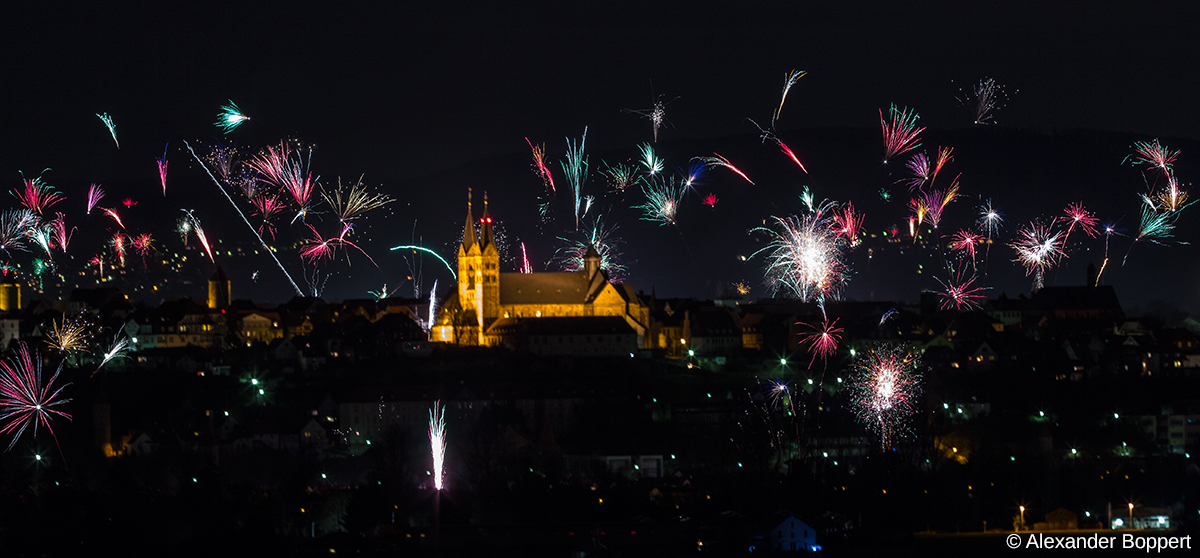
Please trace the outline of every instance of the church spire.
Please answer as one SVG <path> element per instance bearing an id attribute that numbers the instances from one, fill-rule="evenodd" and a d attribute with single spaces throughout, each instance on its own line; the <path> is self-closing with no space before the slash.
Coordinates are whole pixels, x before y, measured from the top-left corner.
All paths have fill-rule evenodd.
<path id="1" fill-rule="evenodd" d="M 492 219 L 491 219 L 488 208 L 488 199 L 486 189 L 484 195 L 484 211 L 481 219 L 482 225 L 482 237 L 480 241 L 480 245 L 481 249 L 494 244 L 494 237 L 491 224 Z"/>
<path id="2" fill-rule="evenodd" d="M 462 242 L 462 246 L 464 250 L 469 250 L 472 245 L 476 244 L 476 237 L 475 233 L 473 213 L 471 205 L 471 201 L 472 193 L 470 188 L 468 188 L 468 209 Z"/>

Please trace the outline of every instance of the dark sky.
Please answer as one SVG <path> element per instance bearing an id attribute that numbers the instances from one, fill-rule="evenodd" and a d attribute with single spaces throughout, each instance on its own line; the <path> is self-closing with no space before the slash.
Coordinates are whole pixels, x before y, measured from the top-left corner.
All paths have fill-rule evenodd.
<path id="1" fill-rule="evenodd" d="M 849 192 L 820 188 L 843 181 L 889 182 L 878 168 L 881 145 L 849 140 L 835 148 L 822 139 L 822 129 L 871 130 L 878 128 L 878 109 L 894 102 L 920 111 L 929 149 L 970 127 L 953 96 L 986 75 L 1006 85 L 1010 99 L 996 117 L 1004 129 L 1050 134 L 1081 128 L 1115 133 L 1095 143 L 1122 156 L 1132 141 L 1157 137 L 1185 142 L 1200 140 L 1200 111 L 1196 107 L 1200 46 L 1193 34 L 1200 6 L 1191 2 L 1141 2 L 1101 8 L 1087 2 L 1018 2 L 839 3 L 830 7 L 811 2 L 760 3 L 542 3 L 522 6 L 387 2 L 384 8 L 342 7 L 314 1 L 220 8 L 209 2 L 170 6 L 6 6 L 0 52 L 6 72 L 4 149 L 0 150 L 0 184 L 17 185 L 18 172 L 54 168 L 50 181 L 71 195 L 90 182 L 155 187 L 153 160 L 169 141 L 181 198 L 164 201 L 166 211 L 195 207 L 232 239 L 246 237 L 224 207 L 197 193 L 211 186 L 185 163 L 179 140 L 212 139 L 216 109 L 228 98 L 236 101 L 253 120 L 229 138 L 254 149 L 288 136 L 318 144 L 313 168 L 325 178 L 365 176 L 400 200 L 369 226 L 373 254 L 410 237 L 414 218 L 428 245 L 445 248 L 461 215 L 465 187 L 488 188 L 514 233 L 547 259 L 565 225 L 531 227 L 537 180 L 529 171 L 525 137 L 548 144 L 550 159 L 561 158 L 564 137 L 577 138 L 586 125 L 593 160 L 631 157 L 638 143 L 651 140 L 648 123 L 620 109 L 648 107 L 655 93 L 674 98 L 659 142 L 675 167 L 717 149 L 734 149 L 752 129 L 745 119 L 767 120 L 778 101 L 784 73 L 794 68 L 811 72 L 792 90 L 779 125 L 789 141 L 828 157 L 815 160 L 811 177 L 748 159 L 747 172 L 780 179 L 746 194 L 761 203 L 743 203 L 720 234 L 745 239 L 746 222 L 796 210 L 794 189 L 805 183 L 830 198 L 870 196 L 876 185 Z M 728 280 L 760 281 L 762 271 L 711 269 L 702 255 L 672 262 L 639 246 L 672 242 L 680 235 L 639 222 L 627 208 L 609 210 L 622 225 L 634 283 L 672 294 L 708 296 Z M 405 271 L 386 263 L 383 270 L 343 269 L 329 283 L 330 298 L 358 296 Z M 1096 173 L 1129 180 L 1127 189 L 1093 193 L 1098 197 L 1125 197 L 1126 204 L 1111 211 L 1128 227 L 1135 226 L 1140 178 L 1104 153 Z M 1048 168 L 1054 176 L 1070 174 L 1029 150 L 985 168 Z M 1027 196 L 1012 201 L 1024 219 L 1058 212 L 1067 199 L 1048 198 L 1043 205 Z M 686 249 L 722 261 L 749 246 L 721 246 L 700 240 Z M 113 114 L 123 143 L 118 153 L 96 116 L 99 111 Z M 1183 276 L 1177 292 L 1193 308 L 1200 306 L 1197 278 Z M 986 154 L 956 158 L 966 178 L 979 177 Z M 681 231 L 717 228 L 723 221 L 702 223 L 681 215 Z M 243 292 L 260 300 L 279 298 L 266 284 Z M 726 200 L 741 195 L 727 182 L 712 185 Z M 705 284 L 672 279 L 674 274 L 715 276 Z M 1070 184 L 1086 202 L 1093 184 Z M 1174 247 L 1168 257 L 1194 256 L 1191 247 Z M 636 200 L 604 199 L 609 205 L 641 203 Z"/>

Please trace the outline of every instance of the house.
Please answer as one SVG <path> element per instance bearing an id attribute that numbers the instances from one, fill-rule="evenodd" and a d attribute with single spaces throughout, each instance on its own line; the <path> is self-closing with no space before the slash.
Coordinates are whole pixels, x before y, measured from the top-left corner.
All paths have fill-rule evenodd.
<path id="1" fill-rule="evenodd" d="M 1063 508 L 1058 508 L 1046 514 L 1045 519 L 1047 529 L 1054 530 L 1074 530 L 1078 528 L 1077 514 Z"/>
<path id="2" fill-rule="evenodd" d="M 806 551 L 813 552 L 821 549 L 816 540 L 816 533 L 814 529 L 793 515 L 789 515 L 767 533 L 764 538 L 770 550 L 785 551 Z"/>

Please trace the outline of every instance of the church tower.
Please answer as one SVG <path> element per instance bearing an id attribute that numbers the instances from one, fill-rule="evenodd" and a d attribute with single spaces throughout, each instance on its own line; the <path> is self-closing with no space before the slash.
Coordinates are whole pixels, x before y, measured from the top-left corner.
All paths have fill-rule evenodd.
<path id="1" fill-rule="evenodd" d="M 224 309 L 229 307 L 231 300 L 231 282 L 219 265 L 208 281 L 208 307 L 211 309 Z"/>
<path id="2" fill-rule="evenodd" d="M 462 243 L 458 252 L 458 288 L 459 302 L 465 316 L 474 316 L 474 327 L 478 328 L 474 333 L 478 341 L 482 341 L 482 335 L 483 309 L 482 298 L 483 291 L 480 287 L 483 279 L 483 260 L 480 247 L 475 234 L 475 225 L 471 203 L 471 190 L 468 188 L 468 211 L 465 223 Z"/>
<path id="3" fill-rule="evenodd" d="M 485 190 L 484 195 L 484 209 L 481 221 L 481 233 L 480 238 L 482 277 L 481 294 L 482 318 L 486 322 L 500 317 L 499 280 L 499 254 L 495 241 L 492 226 L 492 219 L 489 212 L 487 193 Z"/>

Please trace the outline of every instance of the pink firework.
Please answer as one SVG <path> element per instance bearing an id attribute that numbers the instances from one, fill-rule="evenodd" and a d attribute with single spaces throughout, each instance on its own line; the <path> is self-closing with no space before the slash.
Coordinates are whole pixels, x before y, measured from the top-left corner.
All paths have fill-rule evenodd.
<path id="1" fill-rule="evenodd" d="M 776 139 L 777 143 L 783 152 L 785 154 L 807 174 L 807 170 L 801 161 L 797 157 L 793 151 L 785 144 L 780 140 Z"/>
<path id="2" fill-rule="evenodd" d="M 810 362 L 810 369 L 818 356 L 825 360 L 836 352 L 842 334 L 844 330 L 838 327 L 836 318 L 831 321 L 827 318 L 817 326 L 810 326 L 815 330 L 812 334 L 802 335 L 801 342 L 809 344 L 809 351 L 812 355 Z"/>
<path id="3" fill-rule="evenodd" d="M 266 194 L 260 194 L 250 200 L 256 209 L 257 215 L 261 217 L 262 221 L 257 230 L 260 236 L 268 235 L 273 239 L 275 238 L 276 228 L 272 219 L 274 216 L 285 208 L 284 203 L 276 195 Z"/>
<path id="4" fill-rule="evenodd" d="M 714 152 L 714 157 L 699 157 L 696 159 L 710 166 L 719 166 L 727 168 L 752 184 L 754 184 L 754 182 L 748 178 L 748 176 L 730 163 L 727 159 Z"/>
<path id="5" fill-rule="evenodd" d="M 91 211 L 105 195 L 103 190 L 99 184 L 93 184 L 90 185 L 87 196 L 87 214 L 90 214 Z"/>
<path id="6" fill-rule="evenodd" d="M 953 159 L 952 154 L 954 147 L 938 147 L 938 158 L 931 177 L 931 183 L 935 180 L 940 171 L 944 166 L 946 164 Z"/>
<path id="7" fill-rule="evenodd" d="M 112 239 L 111 244 L 118 257 L 119 262 L 123 267 L 125 264 L 125 257 L 127 246 L 128 237 L 118 231 Z"/>
<path id="8" fill-rule="evenodd" d="M 986 241 L 984 236 L 967 229 L 963 229 L 951 236 L 951 239 L 947 246 L 952 250 L 960 251 L 968 255 L 974 262 L 977 246 Z"/>
<path id="9" fill-rule="evenodd" d="M 128 208 L 130 208 L 137 205 L 138 203 L 137 201 L 133 200 L 130 198 L 126 198 L 122 203 Z"/>
<path id="10" fill-rule="evenodd" d="M 22 205 L 31 211 L 39 215 L 45 210 L 62 200 L 64 196 L 54 191 L 53 187 L 46 184 L 39 178 L 25 179 L 23 188 L 15 189 L 12 192 Z"/>
<path id="11" fill-rule="evenodd" d="M 1084 209 L 1082 202 L 1078 202 L 1067 206 L 1064 211 L 1066 216 L 1059 219 L 1068 224 L 1068 228 L 1064 236 L 1064 244 L 1076 225 L 1091 238 L 1096 238 L 1099 232 L 1097 226 L 1099 221 L 1095 216 Z"/>
<path id="12" fill-rule="evenodd" d="M 1015 261 L 1022 263 L 1027 269 L 1027 275 L 1034 275 L 1033 291 L 1042 288 L 1045 271 L 1056 265 L 1064 255 L 1063 248 L 1064 241 L 1060 233 L 1035 221 L 1028 226 L 1017 231 L 1018 238 L 1009 245 L 1018 253 Z"/>
<path id="13" fill-rule="evenodd" d="M 521 247 L 522 261 L 520 269 L 520 273 L 525 274 L 532 274 L 533 272 L 527 254 L 525 244 L 521 241 Z"/>
<path id="14" fill-rule="evenodd" d="M 896 436 L 903 432 L 908 418 L 917 411 L 917 399 L 920 394 L 919 353 L 913 348 L 903 344 L 879 344 L 860 358 L 853 366 L 855 373 L 849 381 L 853 394 L 851 405 L 859 419 L 871 430 L 880 436 L 881 448 L 886 450 L 892 443 Z"/>
<path id="15" fill-rule="evenodd" d="M 879 111 L 880 120 L 885 146 L 884 160 L 885 164 L 891 159 L 910 150 L 920 146 L 919 135 L 926 128 L 915 126 L 920 115 L 907 109 L 898 109 L 893 103 L 889 110 L 889 118 L 885 119 L 881 109 Z"/>
<path id="16" fill-rule="evenodd" d="M 860 236 L 863 231 L 863 222 L 866 216 L 860 213 L 856 213 L 852 204 L 848 202 L 843 208 L 840 213 L 835 209 L 833 213 L 833 220 L 835 224 L 835 232 L 841 236 L 845 237 L 850 247 L 856 247 L 860 242 Z"/>
<path id="17" fill-rule="evenodd" d="M 705 196 L 702 202 L 705 206 L 706 205 L 710 207 L 714 207 L 719 201 L 717 197 L 714 193 L 710 193 Z"/>
<path id="18" fill-rule="evenodd" d="M 942 285 L 944 290 L 937 293 L 943 299 L 940 306 L 942 310 L 954 309 L 959 310 L 970 310 L 982 308 L 980 302 L 984 297 L 979 292 L 985 290 L 987 287 L 974 287 L 976 277 L 972 276 L 964 280 L 960 270 L 953 280 L 946 281 L 938 280 Z"/>
<path id="19" fill-rule="evenodd" d="M 300 250 L 301 257 L 306 259 L 311 263 L 317 263 L 321 258 L 332 259 L 334 254 L 332 241 L 336 239 L 324 239 L 316 229 L 310 224 L 306 224 L 312 233 L 312 237 L 305 240 L 306 245 Z"/>
<path id="20" fill-rule="evenodd" d="M 27 345 L 19 342 L 15 358 L 11 358 L 0 363 L 0 432 L 14 435 L 8 449 L 10 450 L 25 431 L 32 423 L 35 437 L 39 426 L 45 427 L 54 436 L 51 419 L 56 416 L 72 419 L 70 415 L 55 408 L 71 400 L 60 398 L 62 391 L 69 383 L 54 390 L 53 385 L 62 369 L 61 363 L 47 383 L 43 384 L 42 380 L 41 359 L 36 354 L 31 358 Z"/>
<path id="21" fill-rule="evenodd" d="M 261 180 L 275 186 L 288 193 L 300 208 L 297 219 L 303 217 L 307 212 L 316 181 L 309 168 L 312 152 L 311 148 L 293 151 L 286 141 L 281 141 L 279 148 L 269 147 L 249 161 L 249 166 L 259 174 Z"/>
<path id="22" fill-rule="evenodd" d="M 101 208 L 103 212 L 111 218 L 123 229 L 125 228 L 118 214 L 114 210 L 106 208 Z"/>
<path id="23" fill-rule="evenodd" d="M 168 164 L 167 155 L 167 149 L 165 146 L 163 158 L 156 158 L 157 166 L 161 184 L 162 185 L 163 195 L 166 197 Z"/>
<path id="24" fill-rule="evenodd" d="M 907 170 L 914 176 L 908 180 L 909 191 L 913 190 L 921 187 L 932 178 L 933 174 L 928 157 L 922 152 L 918 152 L 910 158 L 906 165 Z"/>
<path id="25" fill-rule="evenodd" d="M 56 217 L 49 222 L 50 231 L 52 239 L 59 249 L 65 252 L 67 249 L 72 236 L 76 229 L 73 227 L 68 231 L 64 220 L 65 214 L 56 211 Z"/>
<path id="26" fill-rule="evenodd" d="M 135 237 L 131 237 L 131 243 L 134 248 L 143 259 L 147 256 L 152 249 L 153 237 L 148 233 L 143 233 Z"/>
<path id="27" fill-rule="evenodd" d="M 1160 144 L 1157 138 L 1149 142 L 1135 142 L 1133 146 L 1134 152 L 1126 160 L 1132 159 L 1132 165 L 1146 165 L 1160 169 L 1164 173 L 1168 174 L 1181 151 L 1170 149 Z"/>
<path id="28" fill-rule="evenodd" d="M 526 136 L 527 144 L 530 146 L 534 163 L 539 175 L 542 179 L 547 190 L 553 194 L 556 190 L 551 171 L 544 161 L 545 149 L 544 144 L 535 147 Z"/>

